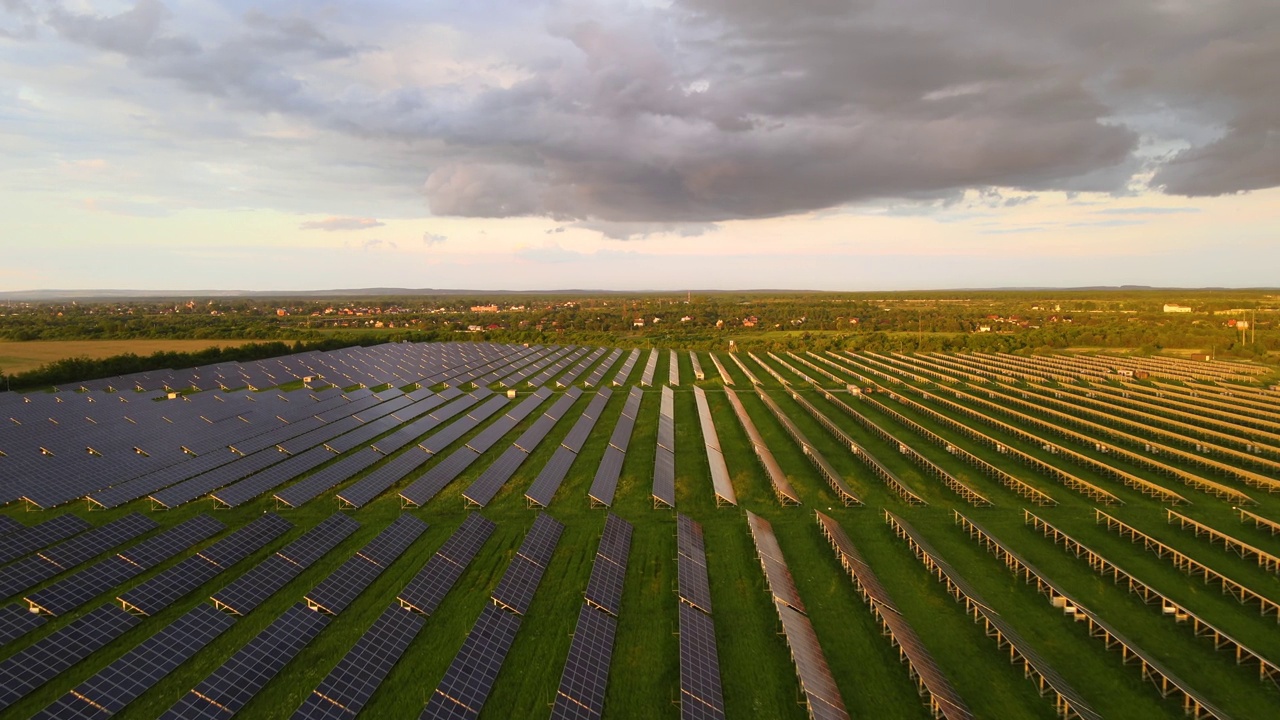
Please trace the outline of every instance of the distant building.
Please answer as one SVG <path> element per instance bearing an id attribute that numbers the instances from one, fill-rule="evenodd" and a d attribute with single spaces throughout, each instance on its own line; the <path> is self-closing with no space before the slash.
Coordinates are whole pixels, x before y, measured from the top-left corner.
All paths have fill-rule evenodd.
<path id="1" fill-rule="evenodd" d="M 492 304 L 490 305 L 483 305 L 471 306 L 470 311 L 477 313 L 496 313 L 500 311 L 497 305 Z"/>
<path id="2" fill-rule="evenodd" d="M 1170 303 L 1166 303 L 1163 307 L 1163 313 L 1190 313 L 1193 309 L 1189 306 Z"/>

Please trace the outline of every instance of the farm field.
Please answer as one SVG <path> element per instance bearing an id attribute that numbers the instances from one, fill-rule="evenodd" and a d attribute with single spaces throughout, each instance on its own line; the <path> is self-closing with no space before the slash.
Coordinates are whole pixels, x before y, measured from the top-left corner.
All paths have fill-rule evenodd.
<path id="1" fill-rule="evenodd" d="M 226 347 L 239 345 L 250 341 L 220 340 L 83 340 L 61 341 L 0 341 L 0 367 L 7 375 L 25 372 L 59 360 L 82 357 L 98 359 L 129 353 L 144 356 L 159 352 L 196 352 L 213 347 Z"/>
<path id="2" fill-rule="evenodd" d="M 706 379 L 697 381 L 689 352 L 645 351 L 619 385 L 610 387 L 629 353 L 560 354 L 534 347 L 524 357 L 562 358 L 536 376 L 551 392 L 528 415 L 499 424 L 534 395 L 522 376 L 515 396 L 355 508 L 338 500 L 450 430 L 448 421 L 323 486 L 326 471 L 390 441 L 407 419 L 229 507 L 221 486 L 161 509 L 162 489 L 118 504 L 72 500 L 43 507 L 15 498 L 0 513 L 27 527 L 70 513 L 98 527 L 138 512 L 167 530 L 205 514 L 232 530 L 274 512 L 293 527 L 18 698 L 0 693 L 4 716 L 27 718 L 85 688 L 97 673 L 337 512 L 360 526 L 183 662 L 112 710 L 118 718 L 159 718 L 397 519 L 408 515 L 430 525 L 237 710 L 242 718 L 289 718 L 471 515 L 493 521 L 493 531 L 360 709 L 364 717 L 413 718 L 428 705 L 538 516 L 549 515 L 564 526 L 486 700 L 469 717 L 550 717 L 608 513 L 633 527 L 603 704 L 605 718 L 681 718 L 682 692 L 677 512 L 701 524 L 725 718 L 805 718 L 812 703 L 840 704 L 854 717 L 927 718 L 939 686 L 920 687 L 876 615 L 888 613 L 909 625 L 939 672 L 973 718 L 1280 716 L 1280 563 L 1280 517 L 1280 396 L 1227 365 L 1127 358 L 851 353 L 714 354 L 733 384 L 727 386 L 709 352 L 695 355 Z M 781 621 L 777 587 L 767 580 L 746 513 L 768 521 L 837 692 L 800 680 Z M 0 645 L 0 675 L 56 633 L 224 537 L 220 532 Z M 571 429 L 602 388 L 612 391 L 546 508 L 535 508 L 525 495 L 559 449 L 573 444 Z M 472 485 L 560 401 L 565 411 L 481 508 Z M 675 508 L 658 507 L 652 492 L 664 385 L 673 389 Z M 737 503 L 718 502 L 693 386 L 703 390 Z M 483 450 L 425 502 L 406 503 L 400 494 L 443 472 L 453 453 L 469 446 Z M 458 418 L 507 393 L 494 373 L 470 383 L 430 383 L 437 395 L 453 387 L 482 396 Z M 834 520 L 862 559 L 844 563 L 820 526 L 818 512 Z M 91 559 L 0 599 L 25 610 L 24 598 L 64 582 Z M 8 428 L 0 432 L 6 488 L 38 466 L 6 449 Z M 597 502 L 602 460 L 624 453 L 607 509 Z M 375 385 L 388 402 L 424 391 L 396 383 Z M 148 403 L 140 393 L 101 393 L 99 399 Z M 318 388 L 279 393 L 283 401 L 302 402 Z M 278 392 L 221 394 L 265 403 Z M 628 416 L 628 390 L 641 389 L 638 409 Z M 635 428 L 620 441 L 614 429 L 631 418 Z M 726 387 L 734 392 L 751 426 L 742 423 Z M 351 397 L 371 395 L 341 381 Z"/>

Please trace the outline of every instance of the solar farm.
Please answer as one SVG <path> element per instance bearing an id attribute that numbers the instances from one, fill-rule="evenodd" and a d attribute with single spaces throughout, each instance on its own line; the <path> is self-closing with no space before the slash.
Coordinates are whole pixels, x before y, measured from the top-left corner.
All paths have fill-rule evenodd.
<path id="1" fill-rule="evenodd" d="M 458 343 L 399 343 L 98 380 L 27 395 L 0 393 L 0 716 L 19 718 L 849 718 L 1280 718 L 1280 391 L 1263 383 L 1267 368 L 1241 363 L 1095 354 L 740 352 Z"/>

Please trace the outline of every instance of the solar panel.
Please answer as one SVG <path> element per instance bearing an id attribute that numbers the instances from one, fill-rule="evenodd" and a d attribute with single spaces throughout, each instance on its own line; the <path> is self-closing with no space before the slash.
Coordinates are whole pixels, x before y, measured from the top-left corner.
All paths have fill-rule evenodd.
<path id="1" fill-rule="evenodd" d="M 496 528 L 494 523 L 477 514 L 470 514 L 467 518 L 398 595 L 398 600 L 403 607 L 428 615 L 433 612 Z"/>
<path id="2" fill-rule="evenodd" d="M 54 584 L 29 594 L 24 598 L 33 609 L 46 614 L 59 616 L 78 608 L 105 592 L 142 572 L 143 568 L 115 555 L 75 573 Z"/>
<path id="3" fill-rule="evenodd" d="M 705 566 L 696 562 L 692 558 L 680 553 L 677 557 L 678 575 L 678 593 L 681 600 L 707 613 L 711 613 L 712 609 L 707 570 Z"/>
<path id="4" fill-rule="evenodd" d="M 358 552 L 359 556 L 382 567 L 388 566 L 403 554 L 421 535 L 428 527 L 427 523 L 411 515 L 403 514 Z"/>
<path id="5" fill-rule="evenodd" d="M 284 548 L 278 554 L 296 564 L 306 567 L 320 558 L 360 527 L 360 523 L 345 514 L 338 512 L 333 514 Z"/>
<path id="6" fill-rule="evenodd" d="M 752 536 L 771 591 L 775 598 L 802 613 L 805 609 L 769 522 L 748 511 L 747 517 Z"/>
<path id="7" fill-rule="evenodd" d="M 0 569 L 0 597 L 7 597 L 17 594 L 85 561 L 158 527 L 155 522 L 137 513 L 133 513 L 110 523 L 88 531 L 34 555 Z"/>
<path id="8" fill-rule="evenodd" d="M 681 712 L 682 720 L 692 720 L 698 718 L 725 718 L 720 671 L 712 617 L 682 603 L 679 607 Z"/>
<path id="9" fill-rule="evenodd" d="M 512 560 L 498 585 L 493 592 L 491 597 L 493 601 L 513 612 L 522 615 L 526 612 L 546 568 L 522 556 L 516 556 Z"/>
<path id="10" fill-rule="evenodd" d="M 532 452 L 551 430 L 555 426 L 557 419 L 552 417 L 548 414 L 544 414 L 534 421 L 515 441 L 514 446 L 521 449 L 527 453 Z"/>
<path id="11" fill-rule="evenodd" d="M 487 505 L 528 457 L 527 453 L 516 445 L 512 445 L 496 460 L 485 469 L 481 474 L 463 493 L 464 498 L 481 507 Z"/>
<path id="12" fill-rule="evenodd" d="M 392 562 L 426 529 L 427 524 L 410 515 L 402 515 L 359 552 L 322 581 L 306 595 L 308 607 L 336 615 L 348 606 Z"/>
<path id="13" fill-rule="evenodd" d="M 131 540 L 159 527 L 158 523 L 134 511 L 128 515 L 80 534 L 71 539 L 40 552 L 37 556 L 62 569 L 66 569 L 99 555 L 111 548 Z"/>
<path id="14" fill-rule="evenodd" d="M 812 627 L 807 617 L 799 611 L 787 605 L 776 603 L 791 653 L 796 665 L 802 691 L 806 695 L 811 715 L 816 720 L 824 718 L 847 720 L 849 716 L 844 706 L 843 701 Z"/>
<path id="15" fill-rule="evenodd" d="M 589 491 L 590 498 L 597 503 L 607 506 L 612 504 L 617 485 L 625 458 L 625 453 L 614 446 L 609 446 L 605 451 Z"/>
<path id="16" fill-rule="evenodd" d="M 633 528 L 632 524 L 611 513 L 606 516 L 606 520 L 597 552 L 619 564 L 625 565 L 628 561 Z"/>
<path id="17" fill-rule="evenodd" d="M 460 717 L 474 718 L 481 711 L 520 625 L 520 616 L 505 611 L 492 604 L 484 608 L 463 645 L 453 660 L 420 717 L 433 719 Z"/>
<path id="18" fill-rule="evenodd" d="M 144 569 L 148 569 L 209 538 L 225 529 L 225 524 L 203 513 L 188 520 L 121 552 L 120 557 Z"/>
<path id="19" fill-rule="evenodd" d="M 652 493 L 655 503 L 661 503 L 669 507 L 674 507 L 676 502 L 675 491 L 675 460 L 674 453 L 663 447 L 657 447 L 655 454 Z"/>
<path id="20" fill-rule="evenodd" d="M 234 618 L 218 611 L 213 606 L 201 603 L 138 645 L 102 670 L 70 691 L 35 717 L 44 718 L 93 717 L 118 713 L 127 705 L 178 667 L 236 622 Z"/>
<path id="21" fill-rule="evenodd" d="M 523 556 L 544 567 L 548 564 L 565 526 L 546 513 L 540 513 L 535 520 L 518 551 L 519 555 Z"/>
<path id="22" fill-rule="evenodd" d="M 614 616 L 618 615 L 627 567 L 597 554 L 584 598 L 588 604 Z"/>
<path id="23" fill-rule="evenodd" d="M 162 720 L 183 720 L 198 714 L 201 703 L 215 705 L 233 714 L 238 712 L 305 647 L 327 626 L 330 618 L 299 603 L 287 610 L 237 652 L 162 716 Z M 188 707 L 196 711 L 188 714 Z"/>
<path id="24" fill-rule="evenodd" d="M 585 604 L 581 609 L 553 708 L 552 718 L 580 717 L 579 709 L 585 709 L 588 713 L 587 717 L 599 718 L 603 712 L 608 674 L 617 626 L 616 619 Z"/>
<path id="25" fill-rule="evenodd" d="M 558 488 L 563 481 L 577 456 L 571 449 L 562 445 L 558 447 L 530 486 L 525 496 L 528 501 L 544 507 L 550 504 Z"/>
<path id="26" fill-rule="evenodd" d="M 4 645 L 47 622 L 44 617 L 16 604 L 0 606 L 0 645 Z"/>
<path id="27" fill-rule="evenodd" d="M 677 544 L 679 553 L 690 558 L 699 564 L 705 566 L 705 549 L 702 526 L 685 514 L 677 514 Z"/>
<path id="28" fill-rule="evenodd" d="M 426 503 L 473 463 L 480 455 L 473 450 L 464 446 L 456 450 L 430 469 L 420 478 L 401 491 L 400 496 L 405 502 L 420 506 Z"/>
<path id="29" fill-rule="evenodd" d="M 227 568 L 243 559 L 294 527 L 288 521 L 273 513 L 267 513 L 199 552 L 198 556 L 221 568 Z"/>
<path id="30" fill-rule="evenodd" d="M 357 522 L 340 513 L 335 513 L 284 548 L 264 560 L 211 597 L 216 607 L 242 615 L 251 611 L 352 533 L 360 526 Z"/>
<path id="31" fill-rule="evenodd" d="M 4 710 L 20 699 L 113 640 L 141 622 L 139 618 L 114 605 L 103 605 L 0 662 L 0 710 Z"/>
<path id="32" fill-rule="evenodd" d="M 0 536 L 22 529 L 25 529 L 26 526 L 9 516 L 0 516 Z"/>
<path id="33" fill-rule="evenodd" d="M 426 623 L 424 616 L 394 604 L 389 606 L 305 701 L 294 715 L 295 719 L 354 717 L 364 706 Z"/>
<path id="34" fill-rule="evenodd" d="M 228 568 L 278 537 L 291 528 L 291 524 L 274 514 L 266 514 L 191 557 L 184 560 L 117 597 L 126 608 L 148 615 L 158 612 L 223 572 Z"/>
<path id="35" fill-rule="evenodd" d="M 19 529 L 0 536 L 0 563 L 5 563 L 90 529 L 92 525 L 78 516 L 67 513 L 58 516 L 34 526 Z"/>

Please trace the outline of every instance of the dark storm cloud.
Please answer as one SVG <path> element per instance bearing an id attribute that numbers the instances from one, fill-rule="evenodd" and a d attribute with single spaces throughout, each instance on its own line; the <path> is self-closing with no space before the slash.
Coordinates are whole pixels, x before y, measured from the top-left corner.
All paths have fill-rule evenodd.
<path id="1" fill-rule="evenodd" d="M 656 223 L 699 224 L 810 211 L 885 198 L 946 198 L 978 187 L 1130 193 L 1137 177 L 1172 195 L 1212 195 L 1272 187 L 1280 183 L 1280 7 L 1272 0 L 1225 0 L 1208 4 L 1185 0 L 1081 0 L 1069 3 L 1025 0 L 894 1 L 677 0 L 668 8 L 589 3 L 491 4 L 488 23 L 458 20 L 476 75 L 425 85 L 332 77 L 347 62 L 380 50 L 365 38 L 385 38 L 393 28 L 339 22 L 250 12 L 219 35 L 181 31 L 181 6 L 141 0 L 131 10 L 110 17 L 51 10 L 44 21 L 69 41 L 126 56 L 141 75 L 168 79 L 237 111 L 275 113 L 406 153 L 420 165 L 426 202 L 435 215 L 501 217 L 537 215 L 599 228 L 613 237 L 642 237 Z M 483 74 L 496 65 L 509 71 L 501 81 Z M 19 16 L 25 3 L 4 0 Z M 443 8 L 435 21 L 450 24 Z"/>

